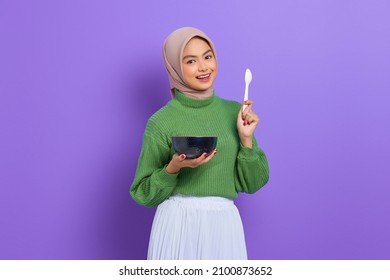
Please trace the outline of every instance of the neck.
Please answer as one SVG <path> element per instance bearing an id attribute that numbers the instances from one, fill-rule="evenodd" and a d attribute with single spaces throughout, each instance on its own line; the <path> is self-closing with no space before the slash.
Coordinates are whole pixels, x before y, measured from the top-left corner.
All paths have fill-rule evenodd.
<path id="1" fill-rule="evenodd" d="M 192 89 L 187 87 L 188 86 L 182 87 L 184 86 L 178 86 L 177 89 L 178 90 L 184 95 L 190 98 L 197 99 L 204 99 L 208 98 L 212 96 L 214 92 L 214 88 L 212 87 L 208 88 L 207 90 L 201 91 Z"/>
<path id="2" fill-rule="evenodd" d="M 199 108 L 205 107 L 215 103 L 216 100 L 214 92 L 213 93 L 209 98 L 203 98 L 201 99 L 197 98 L 193 98 L 183 93 L 176 89 L 175 88 L 174 99 L 176 99 L 182 105 L 186 107 Z"/>

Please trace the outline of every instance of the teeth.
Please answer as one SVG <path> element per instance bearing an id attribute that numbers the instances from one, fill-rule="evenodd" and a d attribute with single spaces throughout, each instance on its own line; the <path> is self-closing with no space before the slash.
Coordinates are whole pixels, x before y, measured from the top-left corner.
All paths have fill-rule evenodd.
<path id="1" fill-rule="evenodd" d="M 207 74 L 205 75 L 199 76 L 197 77 L 201 79 L 209 77 L 211 75 L 209 74 Z"/>

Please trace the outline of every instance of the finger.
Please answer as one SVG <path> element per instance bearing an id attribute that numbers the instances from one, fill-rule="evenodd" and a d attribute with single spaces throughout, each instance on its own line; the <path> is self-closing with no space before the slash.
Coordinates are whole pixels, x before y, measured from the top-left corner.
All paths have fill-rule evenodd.
<path id="1" fill-rule="evenodd" d="M 244 112 L 245 111 L 249 104 L 251 100 L 244 100 L 242 103 L 241 110 L 239 111 Z"/>
<path id="2" fill-rule="evenodd" d="M 243 124 L 244 126 L 253 124 L 257 124 L 259 119 L 258 119 L 257 115 L 252 113 L 253 114 L 248 114 L 245 119 Z"/>
<path id="3" fill-rule="evenodd" d="M 212 158 L 217 152 L 216 148 L 215 150 L 214 150 L 208 154 L 207 153 L 207 158 L 211 156 Z"/>
<path id="4" fill-rule="evenodd" d="M 259 122 L 259 119 L 257 115 L 256 114 L 252 114 L 247 120 L 247 124 L 250 125 L 255 124 L 256 126 Z"/>
<path id="5" fill-rule="evenodd" d="M 243 121 L 244 121 L 244 125 L 245 125 L 249 124 L 251 119 L 253 118 L 251 113 L 247 113 L 244 118 Z"/>
<path id="6" fill-rule="evenodd" d="M 184 154 L 180 154 L 179 157 L 180 161 L 184 161 L 186 159 L 186 155 Z"/>
<path id="7" fill-rule="evenodd" d="M 246 115 L 252 111 L 252 109 L 253 101 L 249 100 L 247 100 L 243 102 L 242 109 L 244 109 L 240 111 L 242 111 L 242 119 L 245 119 Z"/>
<path id="8" fill-rule="evenodd" d="M 189 167 L 194 168 L 200 165 L 202 161 L 206 158 L 207 154 L 208 153 L 203 153 L 202 155 L 196 158 L 192 159 L 188 159 L 186 163 Z"/>
<path id="9" fill-rule="evenodd" d="M 206 162 L 208 162 L 210 157 L 213 157 L 216 152 L 216 150 L 214 150 L 214 151 L 208 154 L 206 153 L 204 153 L 199 157 L 195 159 L 196 161 L 194 162 L 198 165 L 201 165 L 205 163 Z"/>
<path id="10" fill-rule="evenodd" d="M 202 160 L 201 164 L 204 164 L 208 162 L 216 155 L 217 151 L 218 150 L 214 150 L 213 152 L 209 154 Z"/>
<path id="11" fill-rule="evenodd" d="M 252 105 L 253 103 L 253 101 L 249 99 L 247 100 L 246 100 L 242 103 L 245 105 Z"/>
<path id="12" fill-rule="evenodd" d="M 244 101 L 242 104 L 241 110 L 242 108 L 242 113 L 248 112 L 248 108 L 249 110 L 252 105 L 247 102 L 249 101 Z"/>

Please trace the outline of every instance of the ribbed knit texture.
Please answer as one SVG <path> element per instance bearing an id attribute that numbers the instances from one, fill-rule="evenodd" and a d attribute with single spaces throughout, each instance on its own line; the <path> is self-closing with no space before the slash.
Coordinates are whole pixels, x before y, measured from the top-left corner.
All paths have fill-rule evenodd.
<path id="1" fill-rule="evenodd" d="M 256 140 L 253 136 L 253 148 L 243 147 L 240 142 L 236 126 L 237 115 L 241 107 L 240 103 L 222 99 L 214 95 L 206 99 L 192 99 L 176 91 L 175 97 L 149 119 L 144 135 L 142 148 L 135 177 L 130 190 L 131 196 L 140 204 L 151 207 L 159 204 L 172 195 L 177 194 L 200 196 L 218 196 L 230 198 L 235 198 L 239 192 L 253 193 L 265 185 L 269 177 L 268 163 L 264 153 L 258 146 Z M 217 136 L 217 153 L 207 164 L 194 168 L 184 168 L 177 174 L 168 174 L 165 168 L 175 152 L 173 148 L 171 138 L 173 136 Z"/>

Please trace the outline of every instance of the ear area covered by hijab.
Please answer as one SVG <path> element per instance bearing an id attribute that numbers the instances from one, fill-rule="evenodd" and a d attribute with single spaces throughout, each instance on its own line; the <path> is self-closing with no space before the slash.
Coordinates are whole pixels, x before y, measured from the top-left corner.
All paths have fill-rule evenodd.
<path id="1" fill-rule="evenodd" d="M 171 93 L 173 98 L 175 89 L 179 90 L 179 91 L 188 96 L 199 96 L 200 94 L 204 97 L 208 97 L 213 96 L 214 88 L 212 87 L 204 91 L 195 90 L 191 88 L 185 83 L 183 75 L 182 64 L 181 64 L 183 52 L 185 47 L 190 40 L 195 37 L 199 37 L 207 41 L 211 48 L 216 59 L 216 54 L 214 44 L 206 34 L 202 31 L 198 29 L 191 27 L 183 27 L 172 32 L 167 38 L 164 43 L 163 47 L 163 51 L 164 63 L 169 77 Z"/>

